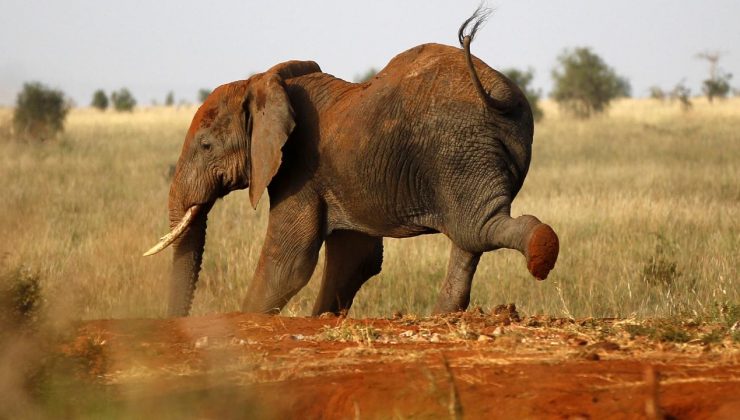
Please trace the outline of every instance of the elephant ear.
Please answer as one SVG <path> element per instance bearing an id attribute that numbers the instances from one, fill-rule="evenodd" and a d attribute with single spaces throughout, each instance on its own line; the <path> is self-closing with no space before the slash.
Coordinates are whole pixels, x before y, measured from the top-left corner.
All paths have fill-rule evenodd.
<path id="1" fill-rule="evenodd" d="M 294 114 L 282 80 L 278 74 L 268 72 L 256 77 L 248 89 L 244 106 L 248 111 L 251 128 L 250 147 L 250 158 L 251 162 L 249 195 L 252 206 L 256 209 L 259 200 L 268 185 L 279 169 L 282 157 L 281 150 L 295 126 Z"/>

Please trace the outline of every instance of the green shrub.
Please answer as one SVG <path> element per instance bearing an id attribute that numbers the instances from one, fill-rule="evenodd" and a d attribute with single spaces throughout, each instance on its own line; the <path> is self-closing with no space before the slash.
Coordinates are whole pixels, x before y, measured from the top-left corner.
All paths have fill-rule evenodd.
<path id="1" fill-rule="evenodd" d="M 681 275 L 675 256 L 674 257 L 676 245 L 664 236 L 660 234 L 656 234 L 657 239 L 654 253 L 646 261 L 643 266 L 642 273 L 642 279 L 648 285 L 670 288 L 674 286 Z"/>
<path id="2" fill-rule="evenodd" d="M 164 105 L 170 107 L 174 105 L 175 103 L 174 92 L 170 91 L 169 91 L 166 96 L 165 98 Z"/>
<path id="3" fill-rule="evenodd" d="M 45 140 L 53 137 L 59 132 L 63 130 L 64 121 L 69 110 L 69 105 L 62 91 L 51 89 L 38 82 L 24 83 L 23 89 L 17 96 L 13 120 L 13 124 L 17 134 L 23 137 Z"/>
<path id="4" fill-rule="evenodd" d="M 703 81 L 702 89 L 710 103 L 716 98 L 725 99 L 729 94 L 731 89 L 729 81 L 733 75 L 730 74 L 721 74 L 714 78 L 710 78 Z"/>
<path id="5" fill-rule="evenodd" d="M 366 71 L 362 74 L 360 75 L 356 75 L 353 80 L 357 83 L 363 83 L 373 78 L 376 74 L 377 74 L 378 70 L 372 67 Z"/>
<path id="6" fill-rule="evenodd" d="M 121 88 L 120 90 L 112 92 L 111 99 L 113 106 L 116 111 L 132 111 L 137 102 L 131 93 L 127 88 Z"/>
<path id="7" fill-rule="evenodd" d="M 95 91 L 91 102 L 91 106 L 98 109 L 102 111 L 106 110 L 109 104 L 108 98 L 105 92 L 101 88 L 100 90 Z"/>
<path id="8" fill-rule="evenodd" d="M 197 97 L 199 102 L 201 103 L 205 102 L 206 98 L 209 96 L 212 91 L 211 89 L 210 89 L 203 88 L 198 90 Z"/>
<path id="9" fill-rule="evenodd" d="M 552 70 L 552 77 L 554 82 L 553 99 L 567 112 L 581 118 L 586 118 L 605 111 L 613 99 L 630 96 L 630 85 L 627 79 L 621 77 L 598 56 L 587 47 L 580 47 L 573 50 L 565 50 L 558 58 L 558 67 Z"/>
<path id="10" fill-rule="evenodd" d="M 716 98 L 726 98 L 731 91 L 730 80 L 732 78 L 732 74 L 726 73 L 719 68 L 719 61 L 724 54 L 718 51 L 705 51 L 697 54 L 696 58 L 706 60 L 709 64 L 709 78 L 703 81 L 702 88 L 710 103 Z"/>
<path id="11" fill-rule="evenodd" d="M 516 84 L 518 85 L 525 95 L 530 105 L 535 121 L 540 120 L 544 114 L 539 104 L 539 100 L 541 96 L 541 90 L 536 90 L 530 86 L 531 83 L 534 77 L 534 70 L 530 67 L 526 72 L 518 69 L 512 68 L 503 71 L 504 74 Z"/>
<path id="12" fill-rule="evenodd" d="M 686 86 L 683 81 L 677 84 L 674 88 L 671 93 L 671 98 L 679 101 L 681 105 L 682 110 L 685 112 L 689 111 L 692 108 L 693 104 L 691 101 L 691 89 Z"/>
<path id="13" fill-rule="evenodd" d="M 662 101 L 666 99 L 666 93 L 663 89 L 658 86 L 651 86 L 649 89 L 649 94 L 650 98 Z"/>
<path id="14" fill-rule="evenodd" d="M 40 276 L 36 273 L 24 267 L 20 266 L 12 269 L 4 269 L 0 276 L 0 330 L 5 332 L 22 331 L 27 329 L 34 330 L 38 326 L 42 302 Z"/>

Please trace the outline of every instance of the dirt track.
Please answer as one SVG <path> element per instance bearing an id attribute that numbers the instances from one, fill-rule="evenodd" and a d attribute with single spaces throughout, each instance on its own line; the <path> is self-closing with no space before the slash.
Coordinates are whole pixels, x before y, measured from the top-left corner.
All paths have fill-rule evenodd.
<path id="1" fill-rule="evenodd" d="M 60 350 L 64 359 L 76 361 L 80 378 L 101 388 L 110 404 L 132 415 L 150 414 L 207 418 L 418 418 L 645 418 L 652 410 L 645 405 L 658 405 L 664 414 L 678 418 L 734 418 L 740 411 L 740 346 L 729 337 L 711 336 L 712 325 L 681 326 L 694 337 L 679 345 L 668 341 L 672 332 L 640 326 L 631 320 L 567 320 L 537 317 L 519 320 L 515 312 L 500 307 L 497 314 L 468 313 L 461 315 L 421 319 L 400 316 L 392 319 L 356 320 L 340 318 L 286 318 L 236 314 L 172 320 L 123 320 L 86 322 Z"/>

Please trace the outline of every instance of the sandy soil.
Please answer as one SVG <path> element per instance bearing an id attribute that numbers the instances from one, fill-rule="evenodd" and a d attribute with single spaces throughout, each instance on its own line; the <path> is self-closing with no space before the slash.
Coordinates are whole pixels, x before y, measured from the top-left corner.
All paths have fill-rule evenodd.
<path id="1" fill-rule="evenodd" d="M 78 378 L 103 390 L 106 400 L 127 414 L 177 417 L 224 418 L 662 418 L 736 418 L 740 412 L 740 346 L 729 337 L 712 335 L 713 325 L 684 323 L 676 330 L 667 330 L 629 320 L 572 320 L 535 317 L 520 319 L 513 307 L 500 306 L 492 315 L 475 311 L 443 317 L 421 318 L 400 315 L 390 319 L 294 318 L 237 314 L 168 320 L 105 320 L 82 323 L 58 350 L 61 358 L 76 362 Z M 677 330 L 691 335 L 673 337 Z"/>

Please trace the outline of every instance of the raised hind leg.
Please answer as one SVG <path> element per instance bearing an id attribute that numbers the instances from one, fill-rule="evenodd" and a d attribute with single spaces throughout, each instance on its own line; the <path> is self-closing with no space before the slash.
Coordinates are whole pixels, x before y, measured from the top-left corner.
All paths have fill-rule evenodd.
<path id="1" fill-rule="evenodd" d="M 515 218 L 510 217 L 508 211 L 497 215 L 490 223 L 488 242 L 490 249 L 508 248 L 517 250 L 525 256 L 528 269 L 533 276 L 539 280 L 546 279 L 550 271 L 554 268 L 559 252 L 559 241 L 558 237 L 552 228 L 535 217 L 530 215 L 525 215 Z"/>

